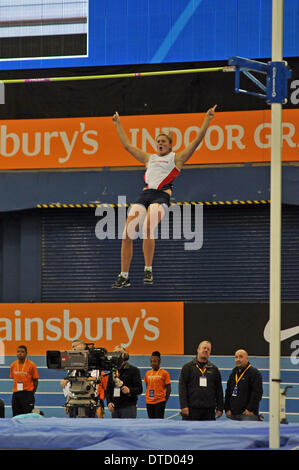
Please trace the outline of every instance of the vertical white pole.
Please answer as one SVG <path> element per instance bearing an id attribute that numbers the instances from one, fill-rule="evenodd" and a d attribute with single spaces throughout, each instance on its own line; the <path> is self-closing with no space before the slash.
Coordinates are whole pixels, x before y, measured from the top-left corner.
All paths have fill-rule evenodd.
<path id="1" fill-rule="evenodd" d="M 280 448 L 280 340 L 281 318 L 281 155 L 282 133 L 282 105 L 279 103 L 271 103 L 271 120 L 272 124 L 271 137 L 271 192 L 270 197 L 271 201 L 270 218 L 270 352 L 270 381 L 269 394 L 270 398 L 269 403 L 270 418 L 269 429 L 269 448 Z M 283 51 L 282 52 L 283 38 L 283 0 L 272 0 L 272 61 L 282 61 Z"/>

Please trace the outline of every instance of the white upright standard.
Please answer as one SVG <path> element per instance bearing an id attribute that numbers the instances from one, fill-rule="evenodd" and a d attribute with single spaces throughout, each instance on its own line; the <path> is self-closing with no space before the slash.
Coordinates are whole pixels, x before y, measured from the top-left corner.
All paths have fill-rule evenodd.
<path id="1" fill-rule="evenodd" d="M 282 103 L 271 103 L 271 190 L 270 197 L 271 201 L 270 210 L 270 352 L 270 358 L 269 409 L 270 413 L 269 418 L 269 447 L 273 449 L 280 447 L 280 340 L 281 318 L 281 155 L 282 133 Z M 283 53 L 283 0 L 272 0 L 272 62 L 282 61 Z"/>

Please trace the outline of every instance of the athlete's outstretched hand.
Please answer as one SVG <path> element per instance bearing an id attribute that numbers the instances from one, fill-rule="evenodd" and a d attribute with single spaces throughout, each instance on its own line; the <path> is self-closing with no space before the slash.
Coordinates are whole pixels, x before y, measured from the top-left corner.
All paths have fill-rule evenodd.
<path id="1" fill-rule="evenodd" d="M 217 105 L 217 104 L 213 106 L 215 107 L 210 108 L 207 112 L 207 116 L 210 120 L 211 119 L 213 118 L 215 114 L 215 110 L 217 106 Z"/>
<path id="2" fill-rule="evenodd" d="M 116 111 L 112 118 L 112 119 L 115 124 L 120 122 L 120 118 L 118 112 Z"/>

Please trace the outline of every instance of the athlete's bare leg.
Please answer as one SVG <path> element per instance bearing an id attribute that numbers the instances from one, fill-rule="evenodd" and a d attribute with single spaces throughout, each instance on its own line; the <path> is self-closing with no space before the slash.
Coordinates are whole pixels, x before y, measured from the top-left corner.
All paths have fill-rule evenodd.
<path id="1" fill-rule="evenodd" d="M 157 203 L 154 203 L 149 206 L 147 213 L 146 218 L 143 225 L 143 252 L 144 256 L 145 266 L 152 266 L 155 248 L 155 243 L 154 232 L 157 226 L 161 221 L 165 213 L 165 211 L 162 205 Z"/>
<path id="2" fill-rule="evenodd" d="M 123 234 L 122 244 L 121 249 L 121 272 L 129 272 L 131 262 L 133 254 L 133 246 L 134 234 L 139 231 L 139 229 L 143 222 L 146 216 L 146 210 L 144 206 L 139 204 L 134 204 L 131 208 L 127 219 L 125 228 Z"/>

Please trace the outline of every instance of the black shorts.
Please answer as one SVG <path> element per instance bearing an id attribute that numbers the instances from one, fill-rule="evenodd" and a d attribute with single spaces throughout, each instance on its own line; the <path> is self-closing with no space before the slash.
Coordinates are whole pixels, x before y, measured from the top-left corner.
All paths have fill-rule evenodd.
<path id="1" fill-rule="evenodd" d="M 135 204 L 139 204 L 143 205 L 147 210 L 149 206 L 149 205 L 154 203 L 165 204 L 169 207 L 170 205 L 170 195 L 164 191 L 160 190 L 152 189 L 146 189 L 145 191 L 144 189 L 135 202 Z"/>

